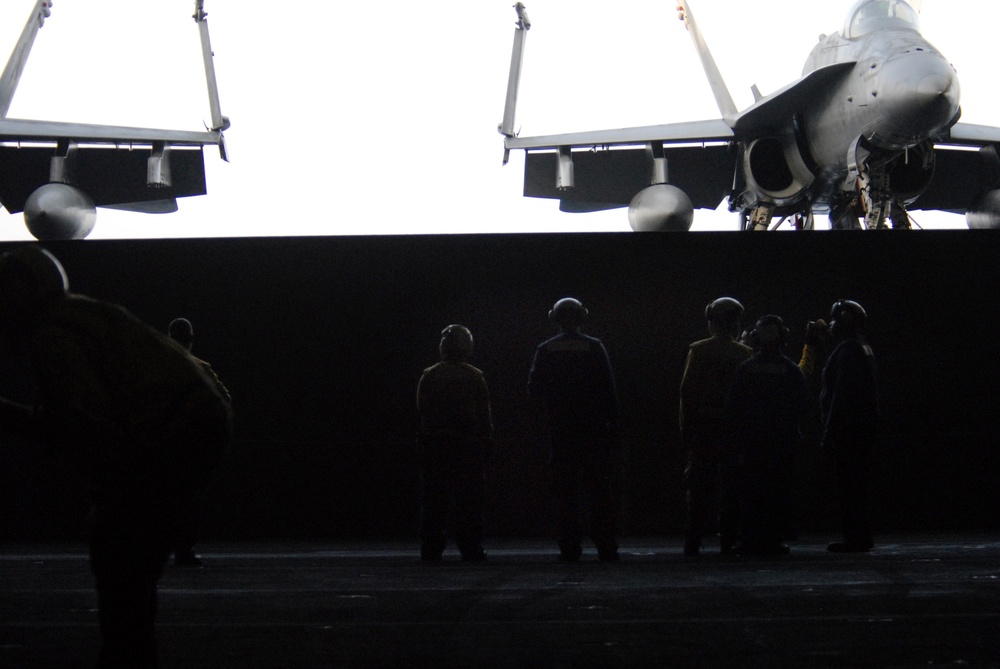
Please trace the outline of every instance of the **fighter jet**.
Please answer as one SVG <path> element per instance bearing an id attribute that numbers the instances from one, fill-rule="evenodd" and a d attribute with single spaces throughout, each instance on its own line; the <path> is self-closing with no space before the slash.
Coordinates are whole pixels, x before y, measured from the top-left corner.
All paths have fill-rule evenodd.
<path id="1" fill-rule="evenodd" d="M 211 126 L 204 131 L 183 131 L 56 122 L 7 118 L 7 113 L 37 34 L 51 15 L 53 0 L 34 0 L 30 16 L 0 78 L 0 203 L 11 213 L 24 212 L 25 222 L 32 235 L 41 240 L 86 238 L 96 223 L 96 206 L 148 213 L 165 213 L 178 210 L 176 198 L 206 194 L 203 146 L 218 145 L 222 159 L 228 160 L 223 133 L 231 123 L 221 112 L 204 0 L 196 0 L 194 19 L 199 28 L 210 104 Z"/>
<path id="2" fill-rule="evenodd" d="M 767 97 L 753 87 L 755 102 L 742 112 L 737 109 L 686 0 L 679 0 L 677 11 L 693 40 L 721 114 L 720 119 L 644 127 L 519 138 L 514 131 L 517 98 L 526 36 L 531 26 L 523 3 L 515 5 L 517 17 L 505 112 L 499 131 L 504 136 L 505 164 L 512 150 L 525 150 L 524 196 L 559 199 L 562 212 L 585 212 L 627 207 L 630 225 L 636 231 L 689 230 L 695 208 L 716 209 L 725 198 L 745 231 L 786 228 L 813 229 L 816 214 L 828 214 L 831 229 L 908 229 L 912 226 L 909 210 L 938 210 L 965 214 L 969 228 L 1000 229 L 1000 128 L 960 123 L 960 84 L 955 70 L 946 57 L 921 36 L 916 0 L 859 0 L 850 11 L 841 32 L 823 36 L 806 59 L 802 77 Z"/>

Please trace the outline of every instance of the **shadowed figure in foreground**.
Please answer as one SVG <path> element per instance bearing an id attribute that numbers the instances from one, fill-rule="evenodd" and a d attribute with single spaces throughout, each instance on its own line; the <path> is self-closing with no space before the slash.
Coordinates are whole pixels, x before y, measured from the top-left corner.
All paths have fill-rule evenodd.
<path id="1" fill-rule="evenodd" d="M 581 496 L 589 508 L 591 534 L 601 561 L 618 560 L 614 508 L 610 479 L 612 450 L 618 448 L 619 436 L 617 392 L 609 356 L 602 342 L 580 332 L 589 312 L 573 297 L 557 301 L 548 316 L 559 327 L 561 333 L 537 346 L 529 375 L 528 390 L 531 396 L 543 400 L 547 410 L 551 441 L 550 465 L 558 510 L 560 560 L 577 562 L 582 552 Z"/>
<path id="2" fill-rule="evenodd" d="M 733 377 L 739 365 L 751 356 L 753 350 L 737 341 L 744 309 L 742 304 L 733 298 L 721 297 L 707 305 L 705 312 L 710 337 L 690 344 L 680 389 L 680 426 L 686 459 L 684 478 L 687 507 L 684 553 L 688 556 L 698 556 L 711 513 L 717 509 L 721 553 L 730 554 L 736 542 L 739 528 L 739 509 L 732 450 L 732 420 L 726 409 L 726 400 Z"/>
<path id="3" fill-rule="evenodd" d="M 741 498 L 741 532 L 742 548 L 738 550 L 744 555 L 780 555 L 788 552 L 788 547 L 781 543 L 787 524 L 787 509 L 792 462 L 801 444 L 801 425 L 812 405 L 811 398 L 804 375 L 799 366 L 783 353 L 788 331 L 780 317 L 768 315 L 759 319 L 750 335 L 751 344 L 756 353 L 738 367 L 730 389 L 728 405 L 735 422 Z"/>
<path id="4" fill-rule="evenodd" d="M 423 372 L 417 388 L 417 405 L 420 421 L 419 441 L 422 482 L 420 519 L 421 559 L 430 562 L 439 561 L 446 546 L 445 527 L 449 505 L 453 509 L 455 521 L 455 540 L 464 562 L 480 562 L 487 559 L 483 547 L 485 492 L 485 463 L 492 440 L 492 423 L 488 389 L 482 371 L 469 364 L 473 351 L 473 337 L 468 329 L 460 325 L 450 325 L 442 332 L 439 347 L 441 361 Z"/>
<path id="5" fill-rule="evenodd" d="M 875 356 L 864 336 L 868 316 L 861 305 L 851 300 L 840 300 L 831 307 L 830 333 L 836 345 L 823 368 L 820 403 L 823 425 L 822 448 L 834 458 L 843 534 L 842 541 L 831 543 L 828 548 L 832 552 L 866 552 L 874 547 L 868 497 L 871 480 L 872 461 L 877 447 L 880 421 Z"/>
<path id="6" fill-rule="evenodd" d="M 33 245 L 0 256 L 0 334 L 27 360 L 36 390 L 35 405 L 29 417 L 34 436 L 65 452 L 89 479 L 92 492 L 90 562 L 96 583 L 102 644 L 98 669 L 143 669 L 156 666 L 155 632 L 156 587 L 170 552 L 178 511 L 176 499 L 198 495 L 230 441 L 229 407 L 212 382 L 184 349 L 119 306 L 69 293 L 65 272 L 53 255 Z"/>
<path id="7" fill-rule="evenodd" d="M 177 499 L 178 515 L 173 549 L 175 566 L 200 566 L 203 562 L 202 557 L 194 550 L 199 536 L 199 520 L 204 507 L 206 490 L 202 489 L 197 495 L 192 495 L 192 491 L 183 492 L 179 490 Z M 193 326 L 187 318 L 176 318 L 169 323 L 167 332 L 168 336 L 191 354 L 194 340 Z M 210 363 L 192 355 L 192 359 L 198 363 L 205 375 L 212 380 L 216 388 L 227 404 L 231 406 L 231 395 L 210 364 Z"/>

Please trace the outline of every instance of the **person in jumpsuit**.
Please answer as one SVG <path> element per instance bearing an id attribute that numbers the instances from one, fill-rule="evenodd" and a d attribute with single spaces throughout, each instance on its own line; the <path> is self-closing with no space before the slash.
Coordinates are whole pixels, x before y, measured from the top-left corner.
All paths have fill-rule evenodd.
<path id="1" fill-rule="evenodd" d="M 838 300 L 831 308 L 830 333 L 836 344 L 823 369 L 820 405 L 823 428 L 821 447 L 833 458 L 843 534 L 842 540 L 829 544 L 828 550 L 837 553 L 869 552 L 874 546 L 869 505 L 872 463 L 878 444 L 880 418 L 875 356 L 864 335 L 868 316 L 861 304 L 851 300 Z"/>
<path id="2" fill-rule="evenodd" d="M 176 526 L 177 533 L 174 542 L 174 565 L 179 566 L 201 566 L 203 562 L 202 556 L 196 552 L 195 547 L 200 533 L 199 529 L 200 519 L 205 502 L 205 490 L 197 497 L 188 497 L 178 496 L 179 517 Z M 191 354 L 193 346 L 194 338 L 192 322 L 185 318 L 175 318 L 168 324 L 167 335 Z M 223 399 L 231 406 L 232 400 L 229 391 L 219 378 L 210 363 L 193 355 L 192 358 L 200 365 L 204 373 L 212 380 Z"/>
<path id="3" fill-rule="evenodd" d="M 737 299 L 722 297 L 710 303 L 705 309 L 709 338 L 694 342 L 689 347 L 680 389 L 679 421 L 685 452 L 684 482 L 687 513 L 684 552 L 687 556 L 698 556 L 712 513 L 717 511 L 721 553 L 728 556 L 736 542 L 739 526 L 739 508 L 731 446 L 732 434 L 730 418 L 725 410 L 726 398 L 737 367 L 751 356 L 752 350 L 735 339 L 740 331 L 744 307 Z"/>
<path id="4" fill-rule="evenodd" d="M 590 532 L 601 561 L 609 562 L 619 560 L 614 503 L 611 487 L 612 453 L 619 443 L 619 415 L 617 390 L 609 357 L 603 342 L 580 331 L 589 313 L 576 298 L 565 298 L 556 302 L 548 316 L 560 329 L 559 334 L 540 344 L 536 349 L 529 374 L 528 391 L 530 396 L 540 399 L 546 405 L 551 441 L 550 466 L 557 506 L 560 559 L 569 562 L 577 562 L 582 553 L 581 497 L 589 508 Z"/>
<path id="5" fill-rule="evenodd" d="M 788 552 L 788 547 L 781 543 L 787 526 L 786 506 L 788 502 L 791 467 L 801 443 L 801 425 L 811 408 L 812 403 L 805 377 L 798 364 L 782 353 L 789 332 L 779 316 L 767 315 L 758 320 L 751 334 L 752 345 L 756 353 L 737 368 L 730 390 L 727 404 L 734 421 L 737 459 L 739 463 L 742 519 L 740 532 L 742 547 L 739 552 L 744 555 L 780 555 Z"/>
<path id="6" fill-rule="evenodd" d="M 446 545 L 445 528 L 449 505 L 453 509 L 455 521 L 455 541 L 464 562 L 481 562 L 487 559 L 483 546 L 485 491 L 485 464 L 492 441 L 492 421 L 488 388 L 482 371 L 469 364 L 473 351 L 473 337 L 468 329 L 460 325 L 450 325 L 442 332 L 439 344 L 440 362 L 424 370 L 418 383 L 416 403 L 420 421 L 419 443 L 422 480 L 420 515 L 421 560 L 433 562 L 441 560 Z"/>

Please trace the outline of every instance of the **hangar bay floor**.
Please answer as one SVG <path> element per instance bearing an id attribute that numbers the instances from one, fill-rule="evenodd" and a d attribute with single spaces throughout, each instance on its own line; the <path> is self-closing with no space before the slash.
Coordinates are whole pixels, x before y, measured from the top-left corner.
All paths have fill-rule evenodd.
<path id="1" fill-rule="evenodd" d="M 381 667 L 569 668 L 578 667 L 1000 667 L 1000 535 L 893 535 L 880 537 L 877 549 L 870 554 L 830 556 L 824 549 L 829 536 L 808 536 L 792 543 L 791 555 L 775 559 L 722 559 L 710 548 L 699 559 L 684 559 L 679 539 L 623 539 L 621 562 L 602 565 L 591 549 L 579 564 L 558 564 L 553 541 L 491 539 L 487 564 L 464 564 L 450 551 L 442 564 L 419 563 L 415 543 L 204 544 L 205 564 L 202 568 L 169 567 L 161 582 L 158 631 L 163 669 Z M 0 668 L 39 669 L 90 667 L 97 651 L 96 598 L 81 546 L 32 546 L 0 545 Z"/>

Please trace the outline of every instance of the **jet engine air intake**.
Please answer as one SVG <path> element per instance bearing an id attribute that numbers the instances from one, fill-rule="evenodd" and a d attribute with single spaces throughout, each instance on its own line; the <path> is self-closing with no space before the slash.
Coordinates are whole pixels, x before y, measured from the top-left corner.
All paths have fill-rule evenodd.
<path id="1" fill-rule="evenodd" d="M 784 158 L 784 151 L 779 141 L 772 138 L 766 138 L 752 142 L 748 149 L 748 157 L 750 172 L 759 186 L 770 194 L 784 192 L 794 184 L 794 178 Z"/>
<path id="2" fill-rule="evenodd" d="M 773 136 L 756 139 L 749 143 L 744 152 L 744 169 L 750 189 L 754 192 L 779 206 L 791 204 L 813 183 L 814 175 L 807 167 L 793 136 L 790 132 L 787 136 Z"/>

